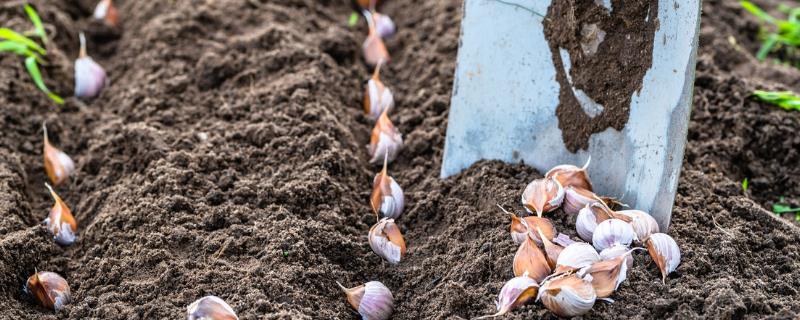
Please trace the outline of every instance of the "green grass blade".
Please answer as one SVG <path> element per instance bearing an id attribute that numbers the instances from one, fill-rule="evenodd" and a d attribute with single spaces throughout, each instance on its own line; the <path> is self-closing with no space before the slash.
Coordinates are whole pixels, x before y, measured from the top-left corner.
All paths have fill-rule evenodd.
<path id="1" fill-rule="evenodd" d="M 38 54 L 32 51 L 26 46 L 22 44 L 7 40 L 5 41 L 0 41 L 0 52 L 10 52 L 27 57 L 33 56 L 38 58 Z"/>
<path id="2" fill-rule="evenodd" d="M 36 51 L 40 54 L 45 55 L 47 51 L 41 47 L 41 46 L 32 40 L 10 29 L 6 28 L 0 28 L 0 38 L 23 44 L 28 47 Z"/>
<path id="3" fill-rule="evenodd" d="M 764 42 L 758 52 L 756 56 L 759 61 L 763 61 L 772 50 L 778 41 L 780 37 L 776 34 L 771 34 Z"/>
<path id="4" fill-rule="evenodd" d="M 348 20 L 348 26 L 350 27 L 354 27 L 359 21 L 359 14 L 355 12 L 352 12 Z"/>
<path id="5" fill-rule="evenodd" d="M 773 205 L 773 212 L 777 214 L 790 213 L 795 213 L 800 212 L 800 208 L 793 208 L 787 205 L 778 203 Z"/>
<path id="6" fill-rule="evenodd" d="M 796 110 L 800 111 L 800 97 L 796 96 L 793 92 L 787 91 L 783 91 L 773 92 L 767 91 L 757 90 L 753 92 L 753 96 L 757 97 L 761 101 L 779 106 L 784 109 L 789 110 Z"/>
<path id="7" fill-rule="evenodd" d="M 50 91 L 46 86 L 43 80 L 35 57 L 28 57 L 25 61 L 25 65 L 27 70 L 31 76 L 36 86 L 56 103 L 60 105 L 64 103 L 62 98 L 55 94 Z"/>
<path id="8" fill-rule="evenodd" d="M 47 44 L 47 37 L 45 29 L 40 18 L 38 14 L 34 8 L 28 4 L 25 5 L 25 10 L 34 26 L 37 37 L 38 35 L 42 41 L 42 43 Z"/>
<path id="9" fill-rule="evenodd" d="M 761 19 L 771 23 L 774 23 L 775 19 L 760 8 L 756 5 L 749 1 L 741 1 L 740 3 L 743 8 L 748 11 L 752 14 Z"/>

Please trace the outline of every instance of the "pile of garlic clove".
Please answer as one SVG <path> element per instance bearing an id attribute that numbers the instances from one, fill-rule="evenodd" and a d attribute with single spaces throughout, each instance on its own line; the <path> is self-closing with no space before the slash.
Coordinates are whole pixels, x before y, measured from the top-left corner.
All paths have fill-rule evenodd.
<path id="1" fill-rule="evenodd" d="M 527 212 L 536 215 L 524 217 L 509 212 L 498 205 L 502 211 L 511 216 L 510 234 L 513 241 L 519 245 L 513 261 L 514 277 L 505 284 L 499 293 L 496 304 L 497 313 L 480 318 L 500 316 L 531 300 L 541 301 L 548 310 L 561 317 L 579 316 L 588 313 L 598 300 L 614 302 L 611 298 L 625 280 L 628 272 L 633 266 L 633 252 L 646 250 L 655 262 L 662 276 L 662 283 L 666 284 L 666 277 L 680 265 L 680 250 L 674 239 L 661 231 L 654 218 L 646 212 L 639 210 L 612 210 L 618 203 L 614 199 L 601 197 L 595 194 L 587 171 L 589 160 L 584 166 L 562 165 L 553 168 L 541 179 L 537 179 L 528 184 L 522 194 L 522 204 Z M 556 210 L 560 207 L 565 214 L 575 214 L 576 233 L 585 242 L 575 241 L 563 234 L 557 233 L 553 223 L 542 215 Z"/>

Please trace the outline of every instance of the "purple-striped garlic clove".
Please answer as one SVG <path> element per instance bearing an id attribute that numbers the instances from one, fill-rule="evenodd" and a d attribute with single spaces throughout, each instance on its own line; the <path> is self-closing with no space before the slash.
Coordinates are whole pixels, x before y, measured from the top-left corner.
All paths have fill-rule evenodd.
<path id="1" fill-rule="evenodd" d="M 531 278 L 526 274 L 513 278 L 504 284 L 499 294 L 496 303 L 497 313 L 477 318 L 476 319 L 494 318 L 505 314 L 517 307 L 519 307 L 537 296 L 539 286 L 537 282 Z"/>
<path id="2" fill-rule="evenodd" d="M 370 281 L 363 285 L 352 288 L 347 288 L 337 282 L 337 285 L 346 293 L 348 303 L 361 315 L 362 319 L 377 320 L 388 320 L 392 313 L 394 300 L 391 291 L 384 285 L 380 282 L 376 281 Z"/>
<path id="3" fill-rule="evenodd" d="M 239 319 L 232 307 L 229 305 L 222 299 L 216 296 L 210 295 L 212 296 L 206 296 L 195 301 L 187 307 L 187 320 L 237 320 Z"/>
<path id="4" fill-rule="evenodd" d="M 544 178 L 542 179 L 537 179 L 528 184 L 523 191 L 521 198 L 522 203 L 529 212 L 535 212 L 540 217 L 545 213 L 555 210 L 562 204 L 564 197 L 564 189 L 556 178 Z"/>
<path id="5" fill-rule="evenodd" d="M 636 235 L 631 225 L 626 222 L 619 219 L 608 219 L 598 224 L 594 231 L 592 238 L 592 243 L 597 250 L 601 251 L 607 248 L 617 245 L 621 245 L 629 247 L 632 241 L 636 239 Z"/>
<path id="6" fill-rule="evenodd" d="M 665 283 L 668 274 L 676 270 L 676 269 L 680 263 L 681 257 L 680 249 L 674 239 L 667 234 L 659 233 L 654 233 L 644 241 L 646 248 L 660 270 L 662 274 L 662 283 Z"/>
<path id="7" fill-rule="evenodd" d="M 81 98 L 93 98 L 100 94 L 108 82 L 107 76 L 105 70 L 90 57 L 86 52 L 86 44 L 85 37 L 82 32 L 79 36 L 81 44 L 80 54 L 78 58 L 75 62 L 75 96 Z"/>
<path id="8" fill-rule="evenodd" d="M 372 227 L 369 232 L 368 241 L 373 251 L 379 256 L 394 266 L 399 263 L 406 253 L 406 247 L 403 236 L 393 219 L 383 218 Z"/>

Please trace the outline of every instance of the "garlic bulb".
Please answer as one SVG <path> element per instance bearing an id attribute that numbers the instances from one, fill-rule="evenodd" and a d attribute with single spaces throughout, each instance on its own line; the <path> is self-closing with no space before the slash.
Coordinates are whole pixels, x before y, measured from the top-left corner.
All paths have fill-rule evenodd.
<path id="1" fill-rule="evenodd" d="M 370 281 L 363 285 L 352 288 L 346 288 L 337 282 L 337 285 L 345 292 L 348 302 L 361 316 L 365 320 L 385 320 L 389 318 L 392 312 L 393 306 L 393 296 L 390 290 L 380 282 L 376 281 Z"/>
<path id="2" fill-rule="evenodd" d="M 382 64 L 380 61 L 375 68 L 375 70 L 371 78 L 367 83 L 367 87 L 365 93 L 363 105 L 365 113 L 370 119 L 375 120 L 385 111 L 388 113 L 394 106 L 394 101 L 392 91 L 383 84 L 379 77 Z"/>
<path id="3" fill-rule="evenodd" d="M 520 245 L 514 257 L 513 264 L 513 271 L 515 276 L 521 276 L 525 274 L 537 281 L 537 283 L 542 281 L 550 274 L 551 270 L 544 253 L 532 240 L 529 235 Z"/>
<path id="4" fill-rule="evenodd" d="M 627 246 L 621 245 L 616 245 L 605 249 L 600 252 L 600 256 L 602 260 L 611 260 L 624 255 L 625 257 L 626 265 L 629 270 L 632 267 L 634 260 L 630 252 L 631 251 Z"/>
<path id="5" fill-rule="evenodd" d="M 587 169 L 591 161 L 591 157 L 589 157 L 583 167 L 579 168 L 573 165 L 560 165 L 553 168 L 545 174 L 545 178 L 556 178 L 563 187 L 573 187 L 579 189 L 583 189 L 592 192 L 593 188 L 590 179 L 589 180 Z"/>
<path id="6" fill-rule="evenodd" d="M 77 224 L 69 208 L 55 192 L 49 184 L 45 183 L 45 184 L 49 191 L 55 202 L 49 213 L 48 217 L 44 221 L 46 227 L 53 235 L 55 240 L 58 244 L 66 246 L 70 245 L 75 241 L 77 229 Z"/>
<path id="7" fill-rule="evenodd" d="M 667 234 L 659 233 L 654 233 L 644 241 L 646 248 L 660 270 L 662 274 L 662 283 L 665 283 L 665 280 L 668 274 L 674 271 L 680 263 L 681 257 L 680 249 L 674 239 Z"/>
<path id="8" fill-rule="evenodd" d="M 576 214 L 590 203 L 597 202 L 598 197 L 592 192 L 584 189 L 572 187 L 565 187 L 565 194 L 563 204 L 563 208 L 565 213 L 570 214 Z"/>
<path id="9" fill-rule="evenodd" d="M 63 309 L 65 305 L 71 301 L 70 287 L 65 279 L 56 273 L 55 272 L 37 272 L 28 278 L 25 289 L 30 294 L 34 297 L 37 302 L 46 308 L 52 309 L 56 311 Z"/>
<path id="10" fill-rule="evenodd" d="M 534 216 L 530 216 L 522 218 L 519 218 L 516 214 L 506 211 L 502 206 L 498 205 L 501 210 L 510 216 L 512 220 L 510 228 L 510 233 L 513 241 L 517 244 L 519 244 L 523 242 L 528 234 L 532 235 L 532 239 L 538 244 L 542 243 L 539 233 L 530 233 L 528 229 L 541 229 L 547 239 L 553 239 L 556 233 L 556 231 L 552 223 L 549 219 Z"/>
<path id="11" fill-rule="evenodd" d="M 111 0 L 101 0 L 96 6 L 94 10 L 93 15 L 94 19 L 98 20 L 102 20 L 105 24 L 111 27 L 116 27 L 118 22 L 118 13 Z"/>
<path id="12" fill-rule="evenodd" d="M 549 212 L 554 210 L 560 206 L 564 197 L 564 190 L 560 183 L 554 178 L 547 178 L 543 179 L 537 179 L 528 184 L 524 190 L 521 199 L 522 203 L 529 212 L 535 212 L 540 218 L 543 213 Z"/>
<path id="13" fill-rule="evenodd" d="M 385 159 L 389 162 L 393 161 L 395 159 L 403 145 L 403 141 L 402 136 L 397 128 L 392 123 L 389 119 L 387 113 L 384 111 L 378 119 L 375 126 L 372 131 L 370 142 L 368 149 L 371 158 L 370 161 L 371 164 L 376 164 Z"/>
<path id="14" fill-rule="evenodd" d="M 43 149 L 45 170 L 48 177 L 53 184 L 57 186 L 65 182 L 75 171 L 75 165 L 72 159 L 67 154 L 51 145 L 48 138 L 47 128 L 45 123 L 43 123 L 43 132 L 44 138 Z"/>
<path id="15" fill-rule="evenodd" d="M 82 98 L 91 98 L 97 96 L 107 84 L 108 80 L 104 69 L 94 61 L 91 57 L 87 55 L 86 48 L 86 42 L 83 33 L 80 33 L 80 52 L 79 57 L 75 62 L 75 96 Z"/>
<path id="16" fill-rule="evenodd" d="M 555 273 L 557 274 L 563 272 L 580 269 L 591 265 L 596 262 L 601 260 L 600 256 L 592 246 L 586 243 L 576 242 L 564 248 L 560 253 L 556 262 L 556 268 Z"/>
<path id="17" fill-rule="evenodd" d="M 617 290 L 619 286 L 626 278 L 628 267 L 625 256 L 621 255 L 610 260 L 605 260 L 596 262 L 584 272 L 592 275 L 592 285 L 598 298 L 606 298 L 610 296 Z"/>
<path id="18" fill-rule="evenodd" d="M 364 11 L 363 13 L 367 21 L 369 29 L 369 33 L 362 46 L 364 58 L 366 63 L 371 66 L 375 66 L 380 63 L 387 63 L 390 61 L 390 57 L 385 45 L 381 37 L 378 33 L 376 23 L 372 15 L 369 11 Z"/>
<path id="19" fill-rule="evenodd" d="M 211 295 L 213 296 L 206 296 L 195 301 L 187 307 L 187 320 L 237 320 L 239 319 L 234 310 L 221 298 Z"/>
<path id="20" fill-rule="evenodd" d="M 385 156 L 383 170 L 375 176 L 373 183 L 373 189 L 370 202 L 374 213 L 380 218 L 384 217 L 393 219 L 397 219 L 401 214 L 404 208 L 404 194 L 402 189 L 392 177 L 387 174 L 387 160 Z"/>
<path id="21" fill-rule="evenodd" d="M 598 224 L 593 233 L 592 242 L 595 248 L 600 251 L 615 245 L 620 245 L 629 246 L 633 240 L 637 239 L 634 231 L 630 224 L 618 219 L 608 219 Z"/>
<path id="22" fill-rule="evenodd" d="M 396 32 L 396 25 L 390 17 L 386 15 L 377 13 L 373 10 L 372 15 L 375 21 L 375 26 L 377 34 L 382 38 L 385 39 L 391 38 Z"/>
<path id="23" fill-rule="evenodd" d="M 531 278 L 527 274 L 523 274 L 508 281 L 502 288 L 495 303 L 498 311 L 495 314 L 476 318 L 477 319 L 491 318 L 503 315 L 507 313 L 511 310 L 524 304 L 531 299 L 536 297 L 539 286 L 537 282 Z"/>
<path id="24" fill-rule="evenodd" d="M 591 281 L 591 276 L 587 275 L 584 279 L 575 274 L 565 274 L 565 275 L 554 277 L 543 283 L 539 290 L 537 300 L 541 300 L 545 307 L 555 314 L 561 317 L 570 317 L 582 315 L 588 312 L 593 306 L 597 297 Z"/>
<path id="25" fill-rule="evenodd" d="M 372 249 L 376 254 L 394 265 L 399 263 L 406 252 L 406 246 L 402 235 L 398 227 L 395 223 L 393 219 L 383 218 L 371 228 L 369 232 L 368 241 Z"/>
<path id="26" fill-rule="evenodd" d="M 638 239 L 645 239 L 652 234 L 659 232 L 659 226 L 654 218 L 646 212 L 638 210 L 624 210 L 620 211 L 614 211 L 615 217 L 624 216 L 631 218 L 629 223 L 636 234 Z"/>

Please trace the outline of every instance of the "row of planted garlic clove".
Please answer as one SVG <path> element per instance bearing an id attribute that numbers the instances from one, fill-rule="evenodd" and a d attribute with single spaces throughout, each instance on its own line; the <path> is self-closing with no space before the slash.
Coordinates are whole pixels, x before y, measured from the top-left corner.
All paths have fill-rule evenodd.
<path id="1" fill-rule="evenodd" d="M 392 37 L 395 31 L 395 25 L 389 17 L 375 11 L 377 0 L 357 0 L 363 15 L 367 21 L 369 32 L 363 44 L 363 55 L 366 63 L 375 68 L 371 77 L 367 82 L 364 95 L 363 106 L 365 115 L 376 122 L 371 134 L 368 148 L 371 164 L 383 163 L 383 169 L 374 177 L 370 203 L 371 207 L 378 220 L 371 228 L 368 235 L 368 241 L 373 252 L 393 265 L 400 263 L 406 252 L 406 245 L 402 234 L 395 221 L 402 214 L 405 202 L 402 188 L 387 172 L 388 163 L 394 160 L 402 147 L 403 142 L 401 134 L 388 117 L 388 113 L 394 108 L 394 98 L 392 92 L 380 79 L 381 67 L 391 59 L 382 39 Z M 390 290 L 380 281 L 371 281 L 353 288 L 347 288 L 336 282 L 346 295 L 348 303 L 360 314 L 363 319 L 374 320 L 388 319 L 392 313 L 394 299 Z"/>
<path id="2" fill-rule="evenodd" d="M 647 250 L 662 273 L 662 282 L 666 282 L 666 276 L 677 268 L 680 261 L 680 251 L 674 239 L 660 231 L 655 219 L 645 212 L 637 210 L 612 210 L 609 205 L 619 205 L 613 199 L 600 197 L 593 193 L 587 170 L 588 162 L 581 168 L 570 165 L 557 166 L 549 171 L 543 179 L 537 179 L 527 185 L 522 195 L 522 202 L 526 210 L 537 215 L 522 218 L 501 208 L 512 217 L 510 230 L 512 239 L 520 245 L 514 257 L 513 270 L 515 277 L 503 286 L 496 301 L 497 313 L 484 317 L 493 317 L 502 315 L 534 298 L 556 315 L 564 317 L 578 316 L 588 312 L 598 299 L 614 302 L 609 298 L 626 278 L 627 272 L 633 265 L 632 253 L 637 250 Z M 576 231 L 581 239 L 590 243 L 574 241 L 564 234 L 559 234 L 550 220 L 541 216 L 545 213 L 553 211 L 562 206 L 566 214 L 576 214 Z M 633 243 L 643 244 L 645 248 L 638 247 L 630 248 Z"/>

